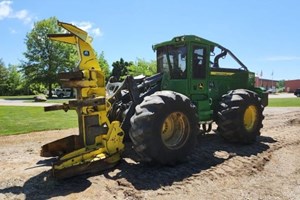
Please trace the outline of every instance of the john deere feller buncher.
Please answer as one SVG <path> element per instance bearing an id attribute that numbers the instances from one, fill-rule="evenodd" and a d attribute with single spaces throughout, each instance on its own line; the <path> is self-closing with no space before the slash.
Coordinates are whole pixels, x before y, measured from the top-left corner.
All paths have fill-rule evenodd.
<path id="1" fill-rule="evenodd" d="M 141 161 L 158 163 L 166 165 L 175 164 L 182 161 L 191 153 L 196 143 L 196 136 L 211 131 L 213 121 L 218 125 L 216 132 L 229 142 L 253 143 L 260 134 L 263 118 L 263 109 L 268 103 L 268 95 L 254 86 L 255 76 L 231 51 L 218 44 L 196 36 L 190 35 L 176 37 L 171 40 L 153 46 L 153 50 L 157 52 L 157 74 L 150 77 L 137 79 L 129 76 L 122 82 L 110 82 L 105 84 L 105 76 L 98 63 L 93 49 L 91 45 L 91 39 L 86 32 L 71 24 L 60 22 L 57 24 L 69 32 L 62 34 L 50 34 L 49 39 L 76 45 L 81 59 L 75 72 L 59 73 L 62 86 L 77 89 L 77 99 L 64 104 L 45 107 L 45 111 L 76 109 L 78 115 L 79 135 L 73 135 L 47 144 L 42 146 L 41 156 L 48 157 L 58 157 L 57 162 L 53 163 L 52 171 L 54 176 L 60 179 L 84 173 L 100 171 L 112 167 L 117 164 L 124 149 L 123 137 L 130 139 L 135 150 L 140 155 Z M 238 64 L 239 68 L 235 69 L 219 66 L 225 56 L 229 56 Z"/>

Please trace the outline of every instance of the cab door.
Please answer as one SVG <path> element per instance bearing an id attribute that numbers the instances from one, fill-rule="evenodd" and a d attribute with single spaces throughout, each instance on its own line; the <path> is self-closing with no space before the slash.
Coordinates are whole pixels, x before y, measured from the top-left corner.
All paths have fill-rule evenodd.
<path id="1" fill-rule="evenodd" d="M 190 87 L 190 94 L 199 96 L 203 95 L 203 96 L 207 97 L 208 91 L 207 79 L 208 73 L 209 56 L 208 55 L 208 46 L 204 45 L 192 44 L 190 47 L 190 53 L 191 51 L 190 58 L 190 64 L 191 68 L 190 73 L 191 71 L 190 78 L 191 76 Z"/>
<path id="2" fill-rule="evenodd" d="M 190 58 L 189 58 L 191 70 L 190 71 L 190 83 L 189 88 L 191 96 L 192 101 L 195 103 L 198 109 L 198 114 L 200 121 L 206 121 L 211 120 L 212 111 L 210 109 L 210 105 L 211 103 L 209 99 L 208 92 L 208 79 L 207 81 L 209 70 L 209 49 L 207 45 L 199 44 L 192 43 L 190 46 Z"/>

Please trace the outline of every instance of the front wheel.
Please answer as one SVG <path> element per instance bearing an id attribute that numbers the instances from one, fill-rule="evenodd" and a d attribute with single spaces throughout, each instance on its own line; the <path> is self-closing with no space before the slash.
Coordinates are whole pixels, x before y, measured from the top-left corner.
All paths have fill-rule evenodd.
<path id="1" fill-rule="evenodd" d="M 260 99 L 257 94 L 251 91 L 242 89 L 233 90 L 223 96 L 220 105 L 217 115 L 218 115 L 217 121 L 218 127 L 218 133 L 225 139 L 231 142 L 238 142 L 248 144 L 255 142 L 258 135 L 260 135 L 260 129 L 263 127 L 262 122 L 264 118 L 263 113 L 264 108 Z"/>
<path id="2" fill-rule="evenodd" d="M 133 142 L 135 150 L 140 156 L 143 161 L 154 162 L 162 164 L 174 164 L 177 162 L 183 161 L 193 148 L 196 141 L 196 135 L 198 131 L 196 111 L 196 108 L 186 96 L 172 91 L 159 91 L 145 98 L 143 102 L 136 107 L 136 111 L 131 120 L 132 127 L 129 134 Z"/>

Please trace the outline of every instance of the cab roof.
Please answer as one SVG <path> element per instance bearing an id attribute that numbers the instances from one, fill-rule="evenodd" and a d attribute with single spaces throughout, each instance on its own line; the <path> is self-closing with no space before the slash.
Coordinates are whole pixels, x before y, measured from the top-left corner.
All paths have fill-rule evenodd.
<path id="1" fill-rule="evenodd" d="M 181 35 L 183 36 L 179 36 L 175 37 L 169 41 L 167 41 L 153 45 L 152 48 L 154 50 L 155 50 L 160 47 L 168 45 L 173 45 L 177 43 L 192 42 L 200 43 L 208 45 L 217 46 L 222 46 L 218 44 L 203 38 L 199 37 L 200 36 L 190 35 Z"/>

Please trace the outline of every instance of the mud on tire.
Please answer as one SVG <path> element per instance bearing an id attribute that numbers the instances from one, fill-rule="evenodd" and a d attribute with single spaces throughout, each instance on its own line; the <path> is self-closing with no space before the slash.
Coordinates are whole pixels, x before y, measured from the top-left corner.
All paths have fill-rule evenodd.
<path id="1" fill-rule="evenodd" d="M 263 127 L 262 122 L 264 118 L 263 113 L 264 108 L 258 95 L 252 91 L 241 89 L 233 90 L 224 95 L 221 100 L 217 115 L 218 132 L 225 140 L 232 142 L 237 142 L 246 144 L 250 144 L 255 142 L 258 135 L 260 135 L 260 129 Z"/>
<path id="2" fill-rule="evenodd" d="M 131 120 L 131 127 L 129 135 L 132 139 L 135 151 L 140 155 L 142 161 L 153 162 L 164 164 L 169 164 L 171 165 L 181 161 L 185 160 L 187 155 L 191 152 L 196 142 L 196 135 L 198 131 L 196 108 L 186 96 L 172 91 L 159 91 L 146 97 L 142 103 L 136 107 L 136 111 Z"/>

